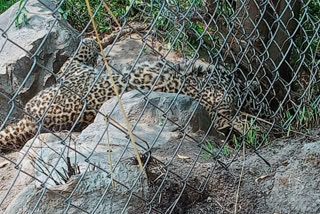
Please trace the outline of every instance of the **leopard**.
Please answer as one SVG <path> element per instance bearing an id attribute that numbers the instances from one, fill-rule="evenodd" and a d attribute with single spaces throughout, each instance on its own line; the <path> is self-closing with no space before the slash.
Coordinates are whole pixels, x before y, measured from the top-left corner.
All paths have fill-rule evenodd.
<path id="1" fill-rule="evenodd" d="M 161 60 L 152 62 L 144 61 L 133 66 L 129 66 L 120 71 L 112 68 L 112 77 L 104 70 L 95 68 L 100 51 L 97 41 L 93 38 L 83 38 L 79 46 L 78 51 L 65 62 L 56 75 L 56 84 L 41 91 L 26 103 L 24 110 L 25 114 L 22 119 L 17 122 L 6 126 L 0 133 L 0 153 L 7 153 L 20 150 L 25 144 L 39 132 L 57 132 L 65 130 L 82 130 L 93 122 L 100 107 L 108 100 L 117 95 L 112 84 L 111 77 L 121 93 L 133 90 L 151 90 L 156 92 L 179 93 L 189 96 L 199 101 L 201 106 L 208 112 L 210 117 L 215 119 L 214 129 L 222 129 L 230 125 L 236 116 L 236 109 L 240 107 L 244 109 L 257 109 L 258 104 L 254 102 L 254 92 L 230 71 L 218 63 L 207 65 L 192 63 L 175 63 L 165 60 Z M 268 109 L 267 105 L 261 109 Z M 242 103 L 243 99 L 248 101 Z"/>

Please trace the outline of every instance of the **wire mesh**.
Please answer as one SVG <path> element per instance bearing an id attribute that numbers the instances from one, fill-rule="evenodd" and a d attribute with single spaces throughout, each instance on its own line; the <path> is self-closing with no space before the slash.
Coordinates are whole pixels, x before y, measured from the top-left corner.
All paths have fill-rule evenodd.
<path id="1" fill-rule="evenodd" d="M 6 56 L 8 46 L 16 48 L 27 56 L 25 74 L 9 92 L 1 88 L 0 96 L 6 105 L 2 118 L 1 133 L 5 133 L 5 127 L 10 127 L 18 120 L 27 116 L 35 122 L 35 136 L 41 140 L 41 133 L 46 132 L 52 133 L 59 146 L 54 148 L 44 141 L 39 151 L 37 138 L 32 138 L 16 160 L 4 153 L 0 154 L 1 159 L 11 162 L 17 170 L 10 185 L 5 186 L 0 201 L 1 206 L 7 203 L 21 173 L 34 179 L 38 185 L 38 193 L 29 213 L 41 213 L 43 204 L 53 194 L 61 203 L 59 209 L 64 213 L 73 212 L 98 213 L 105 209 L 112 213 L 124 213 L 131 209 L 143 213 L 176 213 L 187 210 L 192 203 L 206 199 L 208 184 L 216 173 L 221 173 L 220 168 L 226 170 L 237 157 L 244 146 L 257 154 L 260 147 L 277 138 L 307 133 L 310 129 L 318 126 L 319 106 L 319 69 L 320 19 L 317 11 L 320 7 L 318 1 L 270 1 L 244 0 L 210 1 L 187 0 L 149 1 L 112 1 L 107 3 L 122 26 L 118 27 L 100 0 L 91 1 L 98 27 L 107 56 L 111 55 L 117 44 L 129 38 L 139 41 L 140 47 L 132 52 L 122 49 L 133 59 L 128 63 L 112 58 L 110 65 L 121 90 L 121 97 L 130 100 L 138 96 L 145 101 L 136 118 L 130 123 L 144 167 L 143 172 L 137 169 L 127 128 L 110 114 L 117 111 L 118 101 L 113 98 L 114 106 L 107 115 L 99 109 L 100 105 L 90 102 L 91 96 L 97 96 L 93 89 L 105 79 L 105 65 L 85 65 L 95 69 L 94 81 L 84 81 L 77 83 L 72 63 L 78 60 L 78 52 L 85 42 L 85 37 L 92 37 L 92 26 L 85 4 L 80 1 L 62 0 L 56 2 L 24 0 L 16 5 L 15 17 L 8 23 L 1 25 L 0 55 Z M 67 57 L 62 57 L 54 69 L 48 69 L 47 62 L 43 61 L 42 51 L 47 48 L 56 26 L 64 26 L 72 35 L 71 41 L 78 44 L 68 58 L 70 65 L 58 72 Z M 23 107 L 29 100 L 24 99 L 26 86 L 31 82 L 34 74 L 40 77 L 48 75 L 54 79 L 51 87 L 58 89 L 51 96 L 41 117 Z M 47 126 L 45 120 L 54 120 L 48 115 L 64 89 L 70 97 L 78 97 L 78 113 L 68 128 Z M 50 24 L 45 33 L 31 50 L 24 43 L 11 37 L 11 30 L 30 27 L 28 20 L 35 16 L 51 16 Z M 77 147 L 80 141 L 73 132 L 82 130 L 93 120 L 85 121 L 85 113 L 88 109 L 104 119 L 105 123 L 99 126 L 101 136 L 95 136 L 93 145 L 85 151 Z M 145 86 L 130 82 L 132 76 L 144 62 L 149 54 L 159 62 L 153 85 Z M 153 96 L 162 76 L 168 73 L 182 83 L 178 87 L 164 92 L 174 92 L 170 97 L 167 105 L 160 104 Z M 99 148 L 113 133 L 122 133 L 124 142 L 119 153 L 113 157 L 104 157 L 105 161 L 97 162 Z M 176 106 L 183 95 L 191 96 L 194 102 L 186 120 L 182 124 L 175 120 Z M 91 195 L 83 189 L 91 175 L 102 182 L 99 187 L 100 195 L 81 204 L 75 199 L 81 195 L 87 199 Z M 162 121 L 157 121 L 157 129 L 151 131 L 148 139 L 139 125 L 150 115 L 150 109 L 155 109 Z M 174 128 L 178 136 L 173 145 L 168 143 L 166 152 L 159 152 L 159 142 L 166 138 L 168 126 Z M 205 130 L 195 136 L 188 128 L 196 118 L 207 124 Z M 46 13 L 30 11 L 27 6 L 36 2 Z M 25 170 L 23 163 L 28 160 L 38 174 Z M 35 96 L 40 90 L 47 91 L 44 86 L 30 91 L 29 97 Z M 198 111 L 204 108 L 211 111 L 200 118 Z M 108 142 L 108 151 L 112 154 L 115 142 Z M 56 155 L 53 162 L 45 156 L 52 153 Z M 125 201 L 118 206 L 105 204 L 116 204 L 119 197 Z M 206 164 L 206 170 L 199 172 L 201 164 Z M 133 174 L 124 179 L 122 171 Z M 71 189 L 65 190 L 58 189 L 66 184 Z M 134 97 L 126 92 L 136 90 Z M 205 74 L 198 70 L 199 62 Z M 10 140 L 2 138 L 1 145 Z M 14 150 L 14 146 L 0 151 Z M 124 73 L 123 66 L 129 66 Z M 98 50 L 89 50 L 99 54 Z M 89 84 L 85 88 L 80 84 Z M 89 209 L 87 203 L 93 204 Z M 122 196 L 116 195 L 122 191 Z"/>

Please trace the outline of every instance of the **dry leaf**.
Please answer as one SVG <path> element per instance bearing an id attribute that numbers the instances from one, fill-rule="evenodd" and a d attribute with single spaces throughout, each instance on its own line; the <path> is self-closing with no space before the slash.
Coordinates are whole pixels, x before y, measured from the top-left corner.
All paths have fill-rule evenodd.
<path id="1" fill-rule="evenodd" d="M 181 155 L 178 154 L 178 156 L 177 154 L 178 158 L 183 159 L 190 159 L 190 157 Z"/>
<path id="2" fill-rule="evenodd" d="M 256 183 L 260 183 L 265 179 L 272 176 L 274 174 L 269 174 L 261 176 L 256 179 L 255 180 Z"/>

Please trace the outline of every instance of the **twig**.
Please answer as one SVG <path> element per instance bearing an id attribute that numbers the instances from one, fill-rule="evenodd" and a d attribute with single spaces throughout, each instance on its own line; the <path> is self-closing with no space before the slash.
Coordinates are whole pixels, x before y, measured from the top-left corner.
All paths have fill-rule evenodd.
<path id="1" fill-rule="evenodd" d="M 267 124 L 272 126 L 274 124 L 270 122 L 261 118 L 245 112 L 241 112 L 241 114 L 247 117 L 252 118 L 253 118 L 259 121 Z"/>
<path id="2" fill-rule="evenodd" d="M 85 0 L 86 2 L 87 8 L 92 22 L 93 28 L 95 32 L 102 56 L 109 76 L 115 93 L 118 101 L 119 103 L 120 109 L 124 118 L 127 128 L 133 147 L 139 166 L 142 172 L 143 171 L 144 171 L 143 165 L 138 151 L 134 137 L 134 135 L 132 133 L 131 127 L 125 111 L 124 108 L 123 104 L 120 97 L 119 91 L 120 91 L 118 87 L 115 83 L 111 70 L 107 62 L 103 47 L 102 47 L 98 32 L 96 26 L 89 0 Z M 106 4 L 105 7 L 108 7 Z"/>
<path id="3" fill-rule="evenodd" d="M 237 212 L 238 201 L 239 197 L 239 193 L 242 179 L 244 170 L 245 162 L 245 143 L 243 143 L 243 162 L 241 170 L 241 174 L 240 174 L 238 186 L 236 194 L 236 198 L 234 210 L 234 214 L 238 213 Z"/>
<path id="4" fill-rule="evenodd" d="M 109 159 L 110 173 L 111 178 L 112 182 L 113 189 L 115 186 L 113 172 L 112 167 L 113 169 L 112 160 L 112 156 L 111 154 L 112 150 L 110 144 L 109 127 L 106 131 L 107 142 L 108 148 Z M 104 119 L 107 125 L 108 123 L 110 124 L 108 119 L 106 116 Z"/>

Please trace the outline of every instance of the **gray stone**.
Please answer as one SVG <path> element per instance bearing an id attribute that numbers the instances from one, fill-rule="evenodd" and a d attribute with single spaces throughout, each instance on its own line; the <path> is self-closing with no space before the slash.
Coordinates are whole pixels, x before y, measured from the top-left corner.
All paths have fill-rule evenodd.
<path id="1" fill-rule="evenodd" d="M 0 91 L 10 96 L 16 93 L 18 88 L 22 86 L 21 90 L 18 92 L 18 96 L 16 100 L 24 104 L 38 92 L 44 88 L 54 84 L 54 79 L 49 72 L 57 72 L 63 63 L 76 47 L 78 43 L 72 38 L 72 28 L 63 20 L 56 22 L 49 9 L 43 5 L 44 4 L 49 7 L 54 8 L 53 2 L 49 0 L 44 0 L 42 4 L 36 0 L 28 0 L 26 6 L 22 13 L 26 15 L 27 23 L 20 22 L 21 26 L 17 28 L 14 21 L 15 15 L 19 8 L 19 1 L 1 15 L 0 16 L 0 30 L 4 32 L 4 37 L 0 37 Z M 8 100 L 4 96 L 0 96 L 0 112 L 6 113 L 6 110 L 9 109 Z M 39 52 L 36 52 L 43 40 L 47 36 L 48 36 L 45 42 L 42 46 Z M 31 59 L 27 52 L 32 55 L 37 53 L 37 57 Z M 23 86 L 22 83 L 29 74 L 29 77 Z M 35 62 L 43 65 L 43 68 L 34 64 Z M 16 43 L 20 48 L 12 43 Z"/>
<path id="2" fill-rule="evenodd" d="M 242 166 L 245 165 L 243 181 L 241 187 L 242 196 L 243 200 L 248 201 L 251 206 L 255 209 L 256 213 L 320 213 L 320 192 L 319 185 L 320 181 L 319 177 L 320 169 L 320 146 L 319 142 L 309 142 L 304 138 L 280 141 L 274 142 L 258 151 L 260 156 L 269 162 L 270 167 L 259 157 L 253 153 L 246 154 L 246 159 L 244 164 L 242 158 L 231 164 L 229 170 L 234 174 L 238 176 L 241 172 Z M 251 213 L 247 207 L 244 213 Z"/>
<path id="3" fill-rule="evenodd" d="M 6 214 L 15 214 L 30 213 L 36 206 L 35 213 L 64 213 L 67 209 L 67 213 L 75 214 L 85 210 L 88 212 L 95 210 L 95 213 L 131 213 L 136 210 L 136 211 L 141 210 L 141 207 L 145 206 L 144 201 L 133 196 L 127 205 L 127 200 L 131 193 L 133 193 L 143 199 L 145 198 L 148 191 L 147 181 L 142 173 L 142 177 L 141 175 L 138 166 L 134 165 L 123 164 L 118 166 L 114 171 L 113 175 L 113 179 L 117 181 L 113 183 L 110 174 L 99 171 L 99 170 L 86 172 L 84 176 L 80 175 L 73 176 L 66 184 L 60 185 L 46 189 L 40 189 L 33 183 L 27 186 L 13 201 L 5 211 Z M 66 198 L 69 198 L 68 202 L 72 204 L 69 208 L 66 202 Z M 132 187 L 130 190 L 121 184 Z M 101 202 L 98 206 L 99 199 L 102 198 Z M 104 194 L 108 189 L 109 193 L 105 195 Z M 136 180 L 140 175 L 141 179 Z M 39 204 L 36 203 L 40 200 Z"/>
<path id="4" fill-rule="evenodd" d="M 66 199 L 72 191 L 70 201 L 74 206 L 69 207 L 68 213 L 75 213 L 79 211 L 75 206 L 90 212 L 94 209 L 100 198 L 104 195 L 103 199 L 97 208 L 96 213 L 119 213 L 125 208 L 126 213 L 138 212 L 142 213 L 146 205 L 143 199 L 147 199 L 150 193 L 147 179 L 144 173 L 140 169 L 135 160 L 135 154 L 133 145 L 129 140 L 121 111 L 115 97 L 105 103 L 100 110 L 101 114 L 95 119 L 94 123 L 88 126 L 80 135 L 72 133 L 69 137 L 68 133 L 42 134 L 28 142 L 21 151 L 22 171 L 29 174 L 21 173 L 16 184 L 27 186 L 6 209 L 6 213 L 27 213 L 35 207 L 39 199 L 40 201 L 35 213 L 62 213 L 67 207 Z M 122 96 L 123 104 L 131 123 L 138 150 L 142 155 L 150 146 L 154 152 L 154 157 L 165 158 L 162 152 L 169 144 L 178 146 L 179 142 L 176 125 L 165 120 L 162 113 L 151 105 L 146 105 L 145 96 L 137 91 L 131 91 Z M 175 98 L 175 94 L 155 93 L 148 94 L 148 101 L 162 109 L 167 109 L 171 106 L 166 116 L 172 119 L 178 124 L 188 129 L 191 134 L 202 129 L 207 129 L 210 123 L 207 112 L 201 107 L 195 108 L 198 103 L 187 96 L 180 96 Z M 188 150 L 194 151 L 197 146 L 194 142 L 185 141 L 184 146 L 189 145 Z M 195 116 L 203 120 L 190 120 L 189 125 L 185 125 L 194 110 Z M 103 115 L 109 114 L 112 118 L 110 125 Z M 126 205 L 130 193 L 134 193 L 128 205 Z M 43 183 L 47 189 L 45 193 L 41 196 L 43 189 Z M 76 173 L 70 174 L 70 165 Z M 110 178 L 113 167 L 112 176 L 113 180 Z M 175 100 L 175 105 L 171 104 Z M 139 123 L 135 123 L 140 118 Z M 183 168 L 187 170 L 188 166 Z M 111 185 L 114 180 L 114 186 Z"/>
<path id="5" fill-rule="evenodd" d="M 153 92 L 147 95 L 147 91 L 142 91 L 142 93 L 136 90 L 123 94 L 122 101 L 129 120 L 133 124 L 139 121 L 139 124 L 151 124 L 161 126 L 165 125 L 165 129 L 175 129 L 178 125 L 182 128 L 188 128 L 194 133 L 200 130 L 207 131 L 211 122 L 210 116 L 201 105 L 198 105 L 198 101 L 193 100 L 191 97 L 184 95 L 179 95 L 172 93 Z M 118 106 L 118 102 L 116 98 L 113 98 L 105 103 L 100 110 L 109 115 L 114 119 L 123 123 L 124 123 L 122 112 Z M 96 123 L 101 123 L 105 122 L 105 118 L 102 114 L 98 114 L 95 120 Z M 110 106 L 116 107 L 116 109 L 110 108 Z"/>
<path id="6" fill-rule="evenodd" d="M 299 144 L 295 146 L 294 150 L 291 150 L 292 144 L 290 144 L 281 150 L 287 153 L 287 164 L 281 165 L 276 171 L 273 182 L 273 186 L 268 199 L 267 200 L 268 205 L 273 207 L 279 213 L 320 213 L 320 192 L 319 185 L 320 181 L 319 177 L 320 169 L 319 170 L 320 162 L 320 146 L 319 142 L 312 142 L 300 146 Z"/>

